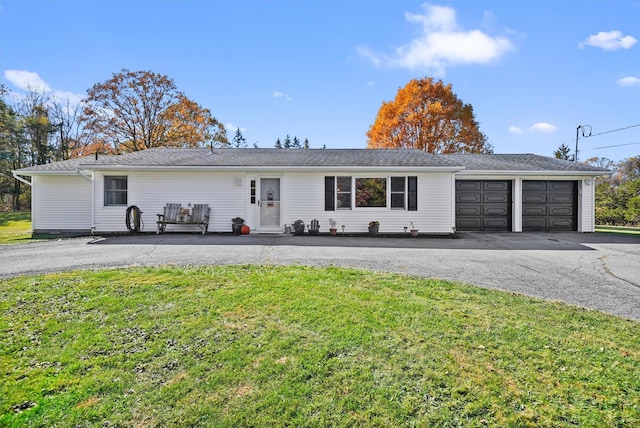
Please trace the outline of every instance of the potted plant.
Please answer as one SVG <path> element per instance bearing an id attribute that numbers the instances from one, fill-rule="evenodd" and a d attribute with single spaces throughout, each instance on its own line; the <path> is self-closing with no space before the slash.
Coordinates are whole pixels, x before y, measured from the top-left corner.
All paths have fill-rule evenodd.
<path id="1" fill-rule="evenodd" d="M 415 228 L 413 222 L 409 222 L 411 223 L 411 228 L 410 232 L 412 237 L 417 237 L 418 235 L 418 229 Z"/>
<path id="2" fill-rule="evenodd" d="M 244 219 L 243 219 L 239 217 L 236 217 L 231 220 L 232 224 L 232 231 L 234 235 L 240 235 L 241 233 L 241 229 L 244 224 Z"/>
<path id="3" fill-rule="evenodd" d="M 379 224 L 381 224 L 377 221 L 370 221 L 368 226 L 369 228 L 369 234 L 373 235 L 377 235 L 379 230 Z"/>
<path id="4" fill-rule="evenodd" d="M 329 231 L 330 235 L 336 235 L 337 233 L 337 223 L 335 219 L 330 218 L 329 221 L 330 227 Z"/>
<path id="5" fill-rule="evenodd" d="M 297 219 L 293 224 L 294 231 L 294 235 L 303 235 L 305 230 L 305 225 L 303 220 Z"/>

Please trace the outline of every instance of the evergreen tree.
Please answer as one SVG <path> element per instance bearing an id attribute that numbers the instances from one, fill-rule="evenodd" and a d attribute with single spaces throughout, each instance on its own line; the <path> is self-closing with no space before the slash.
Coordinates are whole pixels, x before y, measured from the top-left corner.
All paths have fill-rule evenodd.
<path id="1" fill-rule="evenodd" d="M 232 141 L 231 147 L 236 148 L 246 148 L 247 146 L 246 140 L 243 136 L 240 129 L 238 127 Z"/>
<path id="2" fill-rule="evenodd" d="M 309 142 L 307 138 L 306 137 L 303 144 L 303 148 L 305 149 L 309 149 L 310 147 L 310 146 Z"/>
<path id="3" fill-rule="evenodd" d="M 275 148 L 282 149 L 283 147 L 283 146 L 279 138 L 278 138 L 274 146 Z"/>
<path id="4" fill-rule="evenodd" d="M 570 155 L 570 148 L 564 144 L 563 144 L 558 147 L 558 149 L 554 151 L 554 157 L 558 159 L 573 161 L 574 157 L 573 155 Z"/>
<path id="5" fill-rule="evenodd" d="M 285 138 L 283 147 L 287 149 L 292 147 L 292 145 L 291 140 L 289 135 L 287 133 L 287 136 Z"/>

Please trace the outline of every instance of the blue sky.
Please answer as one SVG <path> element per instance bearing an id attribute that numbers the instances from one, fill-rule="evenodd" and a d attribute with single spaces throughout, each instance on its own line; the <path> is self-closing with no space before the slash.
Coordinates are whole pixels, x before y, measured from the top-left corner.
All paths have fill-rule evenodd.
<path id="1" fill-rule="evenodd" d="M 104 81 L 122 69 L 149 70 L 170 76 L 187 96 L 207 108 L 228 128 L 230 138 L 238 126 L 251 146 L 272 147 L 276 139 L 288 135 L 310 140 L 311 148 L 366 148 L 366 131 L 374 121 L 382 101 L 393 99 L 398 89 L 412 79 L 430 76 L 451 84 L 459 99 L 474 106 L 476 118 L 497 153 L 531 153 L 550 155 L 563 142 L 574 150 L 577 126 L 591 131 L 592 137 L 579 139 L 580 161 L 596 155 L 618 160 L 640 154 L 640 1 L 459 1 L 437 2 L 376 0 L 370 1 L 313 1 L 79 0 L 0 0 L 0 80 L 18 97 L 27 84 L 51 91 L 56 96 L 78 102 L 93 84 Z"/>

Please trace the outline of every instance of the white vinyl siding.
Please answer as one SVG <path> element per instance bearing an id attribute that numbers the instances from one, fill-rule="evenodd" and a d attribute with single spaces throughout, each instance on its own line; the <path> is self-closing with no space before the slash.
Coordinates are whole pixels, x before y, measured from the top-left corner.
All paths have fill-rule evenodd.
<path id="1" fill-rule="evenodd" d="M 246 218 L 247 201 L 245 200 L 246 182 L 239 173 L 187 172 L 128 172 L 128 206 L 137 205 L 143 213 L 141 218 L 144 226 L 144 232 L 152 232 L 156 230 L 157 214 L 163 213 L 164 206 L 168 203 L 179 203 L 185 206 L 204 203 L 211 208 L 209 232 L 224 232 L 231 231 L 231 219 L 238 216 Z M 104 185 L 104 176 L 119 175 L 111 171 L 96 175 L 96 197 L 94 204 L 96 208 L 95 221 L 96 231 L 114 232 L 119 231 L 126 231 L 125 218 L 126 207 L 118 206 L 103 206 L 102 202 Z M 166 231 L 197 231 L 198 227 L 190 226 L 169 225 Z"/>
<path id="2" fill-rule="evenodd" d="M 90 232 L 92 221 L 92 208 L 91 203 L 92 183 L 79 175 L 63 176 L 40 175 L 32 177 L 32 228 L 34 232 Z"/>
<path id="3" fill-rule="evenodd" d="M 358 175 L 336 171 L 335 173 L 293 174 L 283 174 L 283 224 L 291 224 L 299 218 L 309 225 L 312 219 L 319 219 L 321 233 L 329 232 L 329 218 L 336 219 L 338 231 L 342 231 L 341 225 L 345 225 L 345 233 L 363 233 L 368 231 L 368 222 L 373 221 L 380 221 L 380 233 L 404 233 L 404 227 L 411 228 L 411 222 L 423 233 L 447 234 L 452 232 L 453 217 L 450 207 L 450 201 L 453 196 L 451 184 L 452 173 L 406 174 L 418 177 L 418 211 L 391 209 L 390 206 L 371 208 L 355 208 L 350 210 L 338 209 L 331 211 L 324 211 L 324 176 L 355 176 L 370 177 L 375 175 L 363 173 Z"/>
<path id="4" fill-rule="evenodd" d="M 595 181 L 590 177 L 588 177 L 579 182 L 578 193 L 579 197 L 578 216 L 578 232 L 595 232 Z"/>

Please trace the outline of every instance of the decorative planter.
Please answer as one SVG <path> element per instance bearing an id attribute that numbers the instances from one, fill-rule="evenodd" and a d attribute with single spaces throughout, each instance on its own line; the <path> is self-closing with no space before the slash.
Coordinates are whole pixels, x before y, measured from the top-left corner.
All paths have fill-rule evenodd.
<path id="1" fill-rule="evenodd" d="M 417 229 L 412 229 L 410 232 L 412 237 L 417 237 L 418 235 L 419 230 Z"/>
<path id="2" fill-rule="evenodd" d="M 336 235 L 337 233 L 337 228 L 330 228 L 329 231 L 330 235 Z"/>
<path id="3" fill-rule="evenodd" d="M 294 235 L 303 235 L 305 231 L 305 225 L 303 221 L 301 220 L 296 220 L 293 225 L 294 231 Z"/>
<path id="4" fill-rule="evenodd" d="M 369 226 L 369 234 L 374 236 L 377 235 L 378 235 L 379 230 L 379 226 L 375 225 L 377 226 Z"/>
<path id="5" fill-rule="evenodd" d="M 232 223 L 232 231 L 234 235 L 241 235 L 241 230 L 244 225 L 244 223 Z"/>

